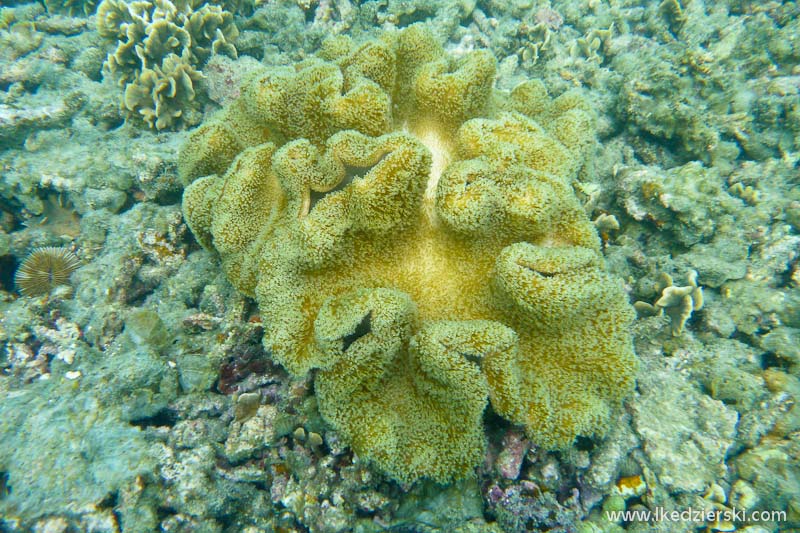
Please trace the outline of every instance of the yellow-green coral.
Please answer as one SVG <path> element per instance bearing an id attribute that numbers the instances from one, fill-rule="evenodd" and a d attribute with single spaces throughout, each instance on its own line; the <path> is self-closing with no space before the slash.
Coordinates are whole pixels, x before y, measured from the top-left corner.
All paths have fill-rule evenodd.
<path id="1" fill-rule="evenodd" d="M 186 107 L 186 103 L 194 101 L 195 95 L 194 85 L 201 77 L 200 72 L 174 54 L 170 54 L 163 59 L 161 65 L 157 65 L 152 68 L 143 68 L 138 77 L 126 86 L 123 101 L 124 108 L 130 111 L 136 111 L 149 126 L 161 130 L 181 121 L 189 111 Z"/>
<path id="2" fill-rule="evenodd" d="M 491 389 L 505 394 L 502 402 L 492 399 L 498 413 L 525 426 L 530 438 L 546 448 L 563 447 L 571 443 L 576 434 L 589 435 L 603 430 L 608 424 L 613 400 L 626 392 L 632 383 L 632 358 L 628 328 L 633 314 L 619 283 L 604 272 L 602 260 L 594 250 L 583 246 L 542 246 L 523 241 L 504 248 L 498 257 L 492 282 L 501 321 L 520 333 L 519 356 L 513 363 L 519 367 L 516 372 L 508 370 L 509 361 L 488 357 L 485 364 Z M 619 364 L 618 372 L 611 372 L 608 364 Z"/>
<path id="3" fill-rule="evenodd" d="M 233 44 L 238 35 L 232 14 L 219 6 L 193 0 L 145 0 L 128 3 L 123 0 L 104 0 L 97 8 L 97 29 L 101 36 L 118 42 L 116 49 L 107 56 L 106 69 L 125 90 L 121 107 L 133 116 L 137 116 L 151 127 L 159 130 L 172 127 L 196 124 L 198 116 L 195 85 L 202 75 L 199 69 L 212 54 L 223 53 L 236 58 L 236 49 Z"/>
<path id="4" fill-rule="evenodd" d="M 229 279 L 240 290 L 256 298 L 265 318 L 265 346 L 294 375 L 316 370 L 316 388 L 321 414 L 358 452 L 401 481 L 427 477 L 442 481 L 466 475 L 480 462 L 484 449 L 481 416 L 488 397 L 497 413 L 522 426 L 537 443 L 550 448 L 567 447 L 577 435 L 600 435 L 610 422 L 611 411 L 632 388 L 635 360 L 627 328 L 633 316 L 620 283 L 605 273 L 599 238 L 571 188 L 593 145 L 593 117 L 587 103 L 573 92 L 552 100 L 539 82 L 527 82 L 509 95 L 493 90 L 494 60 L 483 51 L 453 61 L 423 26 L 415 26 L 360 46 L 341 38 L 326 44 L 321 55 L 294 67 L 256 72 L 239 99 L 193 133 L 179 160 L 186 220 L 203 246 L 218 253 Z"/>
<path id="5" fill-rule="evenodd" d="M 488 386 L 479 366 L 464 356 L 483 357 L 487 345 L 475 333 L 505 335 L 507 346 L 513 346 L 514 332 L 496 323 L 447 322 L 441 321 L 420 325 L 416 307 L 408 294 L 392 289 L 361 289 L 326 300 L 315 320 L 315 362 L 323 369 L 318 374 L 315 386 L 322 415 L 341 431 L 357 453 L 370 457 L 397 479 L 408 482 L 424 475 L 442 481 L 467 475 L 482 458 L 484 447 L 481 419 L 487 402 Z"/>

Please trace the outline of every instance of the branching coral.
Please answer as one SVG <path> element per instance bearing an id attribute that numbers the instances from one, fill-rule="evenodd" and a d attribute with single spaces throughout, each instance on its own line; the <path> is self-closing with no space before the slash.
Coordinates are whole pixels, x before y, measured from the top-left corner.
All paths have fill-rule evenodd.
<path id="1" fill-rule="evenodd" d="M 523 426 L 536 442 L 551 449 L 568 446 L 576 436 L 601 434 L 609 423 L 611 411 L 631 389 L 636 365 L 627 328 L 633 316 L 620 284 L 605 273 L 599 238 L 571 188 L 593 145 L 593 118 L 587 102 L 572 92 L 552 100 L 539 82 L 527 82 L 508 95 L 493 90 L 494 60 L 482 51 L 453 60 L 421 25 L 360 45 L 341 38 L 326 44 L 321 55 L 294 67 L 255 73 L 239 100 L 193 133 L 178 162 L 186 185 L 183 208 L 188 223 L 203 246 L 217 252 L 232 284 L 257 299 L 265 319 L 265 344 L 274 358 L 296 375 L 316 369 L 316 388 L 321 414 L 362 454 L 398 480 L 409 481 L 425 476 L 441 481 L 467 475 L 483 456 L 482 414 L 488 398 L 498 413 Z"/>
<path id="2" fill-rule="evenodd" d="M 106 64 L 107 70 L 125 90 L 122 106 L 126 111 L 141 118 L 152 128 L 161 129 L 197 123 L 195 84 L 202 76 L 199 69 L 212 54 L 221 53 L 236 57 L 236 49 L 233 44 L 238 35 L 232 13 L 217 6 L 194 0 L 149 0 L 127 3 L 123 0 L 104 0 L 97 9 L 97 31 L 104 37 L 117 40 L 117 47 L 108 57 Z"/>

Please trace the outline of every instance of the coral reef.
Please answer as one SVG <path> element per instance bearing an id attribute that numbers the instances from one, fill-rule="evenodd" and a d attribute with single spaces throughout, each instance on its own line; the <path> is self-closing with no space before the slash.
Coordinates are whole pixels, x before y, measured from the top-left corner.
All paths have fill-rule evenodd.
<path id="1" fill-rule="evenodd" d="M 725 455 L 733 443 L 738 413 L 718 400 L 714 400 L 700 393 L 683 379 L 671 377 L 670 372 L 659 369 L 653 372 L 652 380 L 634 406 L 634 427 L 644 443 L 644 450 L 661 484 L 674 492 L 702 491 L 713 481 L 724 476 L 726 472 Z M 678 405 L 678 409 L 667 408 L 667 405 Z M 652 417 L 652 413 L 663 413 L 660 417 Z"/>
<path id="2" fill-rule="evenodd" d="M 77 110 L 61 103 L 48 105 L 36 108 L 17 109 L 4 105 L 0 105 L 0 145 L 8 143 L 16 143 L 25 137 L 28 132 L 35 128 L 50 128 L 63 125 L 69 121 Z"/>
<path id="3" fill-rule="evenodd" d="M 201 128 L 214 145 L 197 143 L 177 157 L 188 132 L 150 129 L 143 116 L 120 105 L 125 96 L 109 74 L 101 71 L 121 39 L 100 36 L 89 0 L 5 0 L 0 8 L 0 531 L 567 531 L 629 533 L 738 529 L 750 533 L 797 530 L 800 500 L 800 107 L 798 107 L 800 4 L 749 0 L 350 0 L 209 1 L 235 17 L 237 58 L 205 51 L 183 71 L 177 59 L 163 67 L 171 43 L 183 51 L 189 45 L 175 16 L 204 8 L 196 0 L 130 2 L 148 11 L 153 71 L 128 94 L 128 105 L 149 109 L 148 120 L 172 120 L 176 129 L 220 106 L 229 108 Z M 670 272 L 689 296 L 696 290 L 684 281 L 695 270 L 704 294 L 702 312 L 694 312 L 679 336 L 672 335 L 668 310 L 682 322 L 688 310 L 687 294 L 661 302 L 678 303 L 631 325 L 639 361 L 638 384 L 601 438 L 579 436 L 572 444 L 549 452 L 535 433 L 551 431 L 512 408 L 537 410 L 535 384 L 556 379 L 544 355 L 541 368 L 504 365 L 512 357 L 541 356 L 524 344 L 538 334 L 549 344 L 545 321 L 528 327 L 527 312 L 535 307 L 509 297 L 519 290 L 545 295 L 606 270 L 621 281 L 630 301 L 659 302 Z M 279 205 L 269 223 L 276 232 L 216 251 L 224 226 L 237 218 L 222 188 L 264 178 L 288 199 L 308 198 L 308 213 L 297 224 L 325 221 L 319 208 L 341 208 L 339 233 L 300 232 Z M 290 375 L 272 356 L 276 313 L 261 309 L 228 282 L 218 259 L 261 300 L 258 279 L 287 274 L 306 289 L 298 359 L 313 370 Z M 25 257 L 38 247 L 73 249 L 83 264 L 45 297 L 20 297 L 13 282 Z M 458 307 L 471 305 L 442 282 L 448 316 L 432 318 L 425 278 L 451 272 L 467 293 L 482 278 L 490 308 L 484 315 L 466 317 Z M 178 169 L 225 207 L 194 210 L 211 228 L 200 236 L 212 252 L 194 246 L 181 216 Z M 609 512 L 700 509 L 770 512 L 732 522 L 625 521 Z M 366 196 L 376 177 L 391 185 L 397 168 L 409 171 L 404 189 L 391 201 Z M 397 30 L 421 33 L 414 23 L 426 20 L 437 41 L 399 53 Z M 442 235 L 485 246 L 487 270 L 466 254 L 450 257 Z M 368 208 L 387 206 L 372 218 L 401 239 L 375 250 Z M 592 118 L 578 128 L 588 152 L 556 134 L 568 118 Z M 557 273 L 542 250 L 558 247 L 570 266 L 587 259 L 586 268 Z M 435 96 L 472 75 L 477 99 Z M 332 241 L 309 240 L 325 262 L 307 266 L 298 239 L 325 234 Z M 408 284 L 396 286 L 383 264 L 420 268 Z M 535 286 L 497 277 L 514 271 L 514 261 L 543 280 Z M 186 106 L 154 100 L 152 90 L 194 100 Z M 403 447 L 444 456 L 430 468 Z M 138 62 L 148 36 L 141 33 L 126 57 Z M 478 475 L 444 485 L 415 477 Z M 589 317 L 600 324 L 606 316 L 595 308 L 568 321 L 579 323 Z M 433 216 L 432 237 L 420 239 L 419 220 Z M 251 175 L 227 176 L 237 156 Z M 409 417 L 417 418 L 420 435 L 399 427 Z M 561 389 L 545 391 L 555 403 L 568 400 Z M 378 421 L 376 439 L 359 415 Z M 354 402 L 332 401 L 355 386 Z M 273 251 L 286 245 L 299 255 L 288 258 Z M 397 253 L 428 246 L 403 262 Z M 569 326 L 568 335 L 580 337 L 586 324 Z M 577 384 L 601 399 L 595 382 Z M 520 400 L 513 385 L 534 391 Z M 508 242 L 489 241 L 508 229 Z M 359 261 L 380 252 L 384 262 Z"/>
<path id="4" fill-rule="evenodd" d="M 750 483 L 757 496 L 759 504 L 754 507 L 760 510 L 774 508 L 787 510 L 787 520 L 794 524 L 800 521 L 800 509 L 797 498 L 800 493 L 800 470 L 795 459 L 799 451 L 796 440 L 779 440 L 775 442 L 766 442 L 737 457 L 735 463 L 740 473 L 741 478 Z"/>
<path id="5" fill-rule="evenodd" d="M 502 531 L 524 531 L 529 530 L 533 527 L 540 531 L 571 531 L 576 530 L 576 519 L 581 513 L 576 497 L 571 497 L 562 502 L 553 493 L 541 491 L 537 485 L 530 481 L 524 484 L 513 486 L 504 490 L 497 487 L 490 488 L 489 502 L 497 518 L 497 522 Z"/>
<path id="6" fill-rule="evenodd" d="M 106 64 L 107 71 L 125 90 L 121 106 L 131 114 L 140 118 L 152 128 L 159 130 L 195 124 L 198 120 L 198 105 L 195 86 L 202 76 L 200 69 L 212 54 L 226 54 L 236 58 L 237 52 L 233 44 L 239 33 L 233 21 L 233 14 L 219 6 L 202 2 L 180 1 L 173 4 L 170 0 L 127 3 L 123 0 L 104 0 L 97 8 L 97 29 L 101 36 L 117 42 L 117 47 L 108 57 Z"/>
<path id="7" fill-rule="evenodd" d="M 407 482 L 425 476 L 442 481 L 467 474 L 483 454 L 481 414 L 488 396 L 497 412 L 524 427 L 532 441 L 549 448 L 567 447 L 577 435 L 603 434 L 615 406 L 631 389 L 636 365 L 627 328 L 633 314 L 617 281 L 605 273 L 596 232 L 570 188 L 593 145 L 593 118 L 588 103 L 575 92 L 551 99 L 540 82 L 524 82 L 508 95 L 493 89 L 494 59 L 484 51 L 450 59 L 432 35 L 417 25 L 358 46 L 343 37 L 326 43 L 321 54 L 294 67 L 255 73 L 238 100 L 192 134 L 178 161 L 181 177 L 187 185 L 183 206 L 186 220 L 202 245 L 218 253 L 228 278 L 243 293 L 255 296 L 265 317 L 265 345 L 275 359 L 297 376 L 319 368 L 316 383 L 321 414 L 356 450 L 396 478 Z"/>

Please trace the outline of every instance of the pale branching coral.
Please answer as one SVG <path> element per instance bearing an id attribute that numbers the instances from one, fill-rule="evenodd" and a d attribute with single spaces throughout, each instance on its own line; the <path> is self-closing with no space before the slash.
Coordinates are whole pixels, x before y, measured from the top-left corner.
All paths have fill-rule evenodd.
<path id="1" fill-rule="evenodd" d="M 684 326 L 691 316 L 693 311 L 701 310 L 704 304 L 702 287 L 697 285 L 697 271 L 691 270 L 687 275 L 688 286 L 674 286 L 672 277 L 665 273 L 662 273 L 656 286 L 656 290 L 660 293 L 659 299 L 653 304 L 640 301 L 635 302 L 634 306 L 639 314 L 645 316 L 660 315 L 663 311 L 671 319 L 671 328 L 673 336 L 678 336 L 682 334 Z"/>
<path id="2" fill-rule="evenodd" d="M 152 128 L 162 129 L 197 123 L 196 83 L 202 76 L 200 69 L 212 54 L 222 53 L 236 58 L 237 52 L 233 43 L 238 35 L 232 13 L 219 6 L 193 0 L 147 0 L 128 3 L 123 0 L 104 0 L 97 9 L 97 31 L 105 38 L 117 41 L 117 48 L 107 57 L 106 69 L 125 90 L 122 108 L 134 116 L 138 116 Z"/>
<path id="3" fill-rule="evenodd" d="M 357 451 L 397 479 L 408 482 L 424 476 L 442 481 L 467 475 L 484 455 L 482 413 L 488 400 L 499 414 L 525 427 L 530 437 L 549 449 L 568 446 L 577 435 L 603 434 L 613 409 L 632 388 L 636 363 L 627 329 L 633 314 L 619 282 L 605 273 L 599 237 L 571 188 L 594 143 L 594 120 L 587 103 L 573 92 L 551 100 L 541 84 L 529 82 L 510 95 L 493 90 L 494 60 L 483 51 L 452 60 L 421 25 L 358 46 L 343 38 L 327 42 L 321 56 L 291 68 L 256 72 L 238 100 L 192 134 L 178 161 L 186 185 L 183 206 L 186 220 L 203 246 L 218 253 L 228 277 L 239 290 L 256 298 L 265 317 L 265 346 L 292 373 L 302 375 L 316 368 L 316 390 L 321 414 Z"/>

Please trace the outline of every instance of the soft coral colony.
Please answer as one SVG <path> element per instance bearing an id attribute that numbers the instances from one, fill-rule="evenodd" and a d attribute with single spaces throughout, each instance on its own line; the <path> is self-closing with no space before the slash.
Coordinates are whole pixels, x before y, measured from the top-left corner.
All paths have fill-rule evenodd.
<path id="1" fill-rule="evenodd" d="M 538 81 L 526 81 L 508 94 L 494 89 L 495 59 L 485 51 L 475 51 L 453 59 L 423 26 L 415 25 L 358 46 L 345 37 L 329 40 L 317 56 L 289 68 L 265 69 L 252 77 L 239 99 L 195 131 L 180 156 L 180 171 L 187 186 L 182 201 L 186 220 L 202 245 L 217 252 L 229 279 L 241 291 L 256 298 L 265 321 L 265 344 L 274 358 L 296 376 L 315 371 L 315 388 L 321 414 L 359 453 L 401 482 L 426 477 L 442 482 L 468 475 L 484 456 L 483 413 L 489 401 L 498 414 L 523 427 L 534 442 L 549 449 L 568 447 L 578 435 L 603 435 L 615 408 L 632 389 L 636 364 L 628 328 L 633 316 L 620 282 L 605 273 L 599 238 L 571 188 L 594 144 L 594 118 L 588 103 L 572 91 L 552 100 Z"/>

